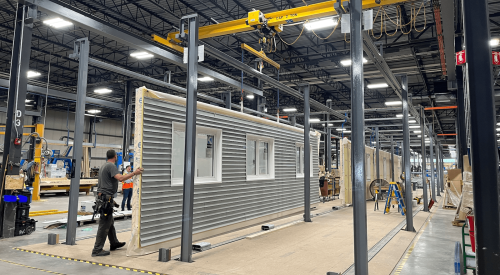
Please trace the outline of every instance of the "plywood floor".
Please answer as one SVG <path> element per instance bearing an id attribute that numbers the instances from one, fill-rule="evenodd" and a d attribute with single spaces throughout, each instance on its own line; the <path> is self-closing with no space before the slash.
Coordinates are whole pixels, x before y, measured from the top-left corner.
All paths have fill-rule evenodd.
<path id="1" fill-rule="evenodd" d="M 312 223 L 299 222 L 287 227 L 251 238 L 247 238 L 200 253 L 193 255 L 194 263 L 186 263 L 175 261 L 161 263 L 157 261 L 158 253 L 136 257 L 126 257 L 125 250 L 114 251 L 111 255 L 106 257 L 92 258 L 91 254 L 94 238 L 78 241 L 76 246 L 68 246 L 62 245 L 50 246 L 44 243 L 22 247 L 22 249 L 90 261 L 97 261 L 101 263 L 166 274 L 325 274 L 329 271 L 342 272 L 348 268 L 353 262 L 353 235 L 352 208 L 349 207 L 326 214 L 314 217 Z M 370 261 L 370 274 L 390 274 L 417 233 L 401 231 Z M 394 212 L 384 215 L 382 211 L 373 212 L 374 202 L 367 202 L 368 240 L 369 249 L 405 219 L 401 214 Z M 260 231 L 258 225 L 205 240 L 213 245 L 225 241 Z M 414 218 L 414 226 L 417 231 L 421 228 L 429 214 L 421 211 Z M 338 205 L 340 201 L 336 201 L 319 204 L 313 214 L 328 211 L 333 205 Z M 272 222 L 276 225 L 281 225 L 302 219 L 300 214 Z M 130 232 L 119 233 L 119 239 L 123 241 L 130 239 Z M 180 248 L 173 248 L 172 256 L 180 253 Z M 381 202 L 380 209 L 384 208 Z"/>

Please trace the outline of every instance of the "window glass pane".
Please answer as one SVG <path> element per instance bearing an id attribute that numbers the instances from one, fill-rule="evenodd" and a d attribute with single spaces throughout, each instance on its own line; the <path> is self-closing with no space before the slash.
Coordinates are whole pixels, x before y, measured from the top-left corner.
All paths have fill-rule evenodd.
<path id="1" fill-rule="evenodd" d="M 265 175 L 269 174 L 268 169 L 268 156 L 269 152 L 268 143 L 266 142 L 261 142 L 263 141 L 259 142 L 259 155 L 258 153 L 259 159 L 259 175 Z"/>
<path id="2" fill-rule="evenodd" d="M 247 158 L 246 162 L 247 166 L 247 175 L 256 175 L 256 141 L 254 140 L 247 140 Z"/>
<path id="3" fill-rule="evenodd" d="M 214 177 L 214 136 L 205 134 L 197 134 L 196 147 L 196 158 L 197 177 Z"/>
<path id="4" fill-rule="evenodd" d="M 300 164 L 300 147 L 296 147 L 296 173 L 299 174 L 301 173 Z"/>
<path id="5" fill-rule="evenodd" d="M 172 151 L 172 161 L 171 159 L 172 167 L 172 178 L 183 178 L 184 168 L 184 159 L 185 139 L 185 135 L 184 131 L 176 130 L 174 130 L 173 137 L 173 143 L 174 145 Z"/>
<path id="6" fill-rule="evenodd" d="M 303 174 L 304 174 L 304 147 L 300 147 L 300 166 L 301 168 L 300 173 Z"/>

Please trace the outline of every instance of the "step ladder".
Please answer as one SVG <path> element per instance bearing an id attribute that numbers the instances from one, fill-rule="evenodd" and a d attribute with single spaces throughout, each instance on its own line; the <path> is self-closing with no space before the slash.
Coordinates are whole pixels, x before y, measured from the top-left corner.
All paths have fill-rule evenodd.
<path id="1" fill-rule="evenodd" d="M 400 211 L 403 216 L 406 214 L 406 209 L 402 195 L 400 191 L 401 189 L 399 185 L 399 183 L 394 182 L 390 182 L 389 191 L 388 189 L 388 194 L 384 211 L 384 215 L 385 214 L 390 212 L 391 203 L 392 199 L 396 199 L 398 203 L 398 211 L 402 210 Z"/>

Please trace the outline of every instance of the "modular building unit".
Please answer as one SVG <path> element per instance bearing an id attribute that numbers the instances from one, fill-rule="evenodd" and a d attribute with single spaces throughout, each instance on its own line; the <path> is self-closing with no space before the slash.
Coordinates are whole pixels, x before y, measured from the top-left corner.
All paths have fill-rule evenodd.
<path id="1" fill-rule="evenodd" d="M 204 103 L 197 102 L 197 124 L 194 202 L 194 241 L 304 210 L 304 133 L 302 129 Z M 135 145 L 134 166 L 144 168 L 144 173 L 134 180 L 132 238 L 127 255 L 143 254 L 156 251 L 160 247 L 172 247 L 180 244 L 184 163 L 184 148 L 185 98 L 152 91 L 143 87 L 136 90 Z M 317 178 L 319 167 L 319 134 L 311 131 L 311 180 L 310 191 L 312 204 L 319 203 Z"/>
<path id="2" fill-rule="evenodd" d="M 351 146 L 351 142 L 347 138 L 341 139 L 339 164 L 340 184 L 340 192 L 339 197 L 342 201 L 343 204 L 352 204 L 352 191 Z M 377 179 L 376 168 L 376 149 L 365 145 L 365 164 L 366 186 L 366 199 L 372 199 L 369 189 L 371 182 Z M 379 171 L 380 179 L 384 179 L 388 182 L 392 182 L 391 159 L 391 153 L 379 150 Z M 402 172 L 401 167 L 402 156 L 394 155 L 394 172 L 396 181 L 400 181 L 400 176 Z"/>

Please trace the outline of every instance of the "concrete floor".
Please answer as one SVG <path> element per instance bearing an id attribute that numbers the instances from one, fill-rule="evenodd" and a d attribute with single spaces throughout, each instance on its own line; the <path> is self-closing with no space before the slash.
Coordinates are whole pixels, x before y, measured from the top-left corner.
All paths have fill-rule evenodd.
<path id="1" fill-rule="evenodd" d="M 399 269 L 398 268 L 391 274 L 400 275 L 429 274 L 438 275 L 443 275 L 454 274 L 454 257 L 455 243 L 462 240 L 462 234 L 461 227 L 452 226 L 451 222 L 454 218 L 456 209 L 443 209 L 440 202 L 439 207 L 431 216 L 429 221 L 422 227 L 421 235 L 415 238 L 418 238 L 417 242 L 413 244 L 413 250 L 406 253 L 407 258 L 405 263 L 403 259 L 398 265 Z M 467 274 L 473 274 L 469 269 Z"/>
<path id="2" fill-rule="evenodd" d="M 15 250 L 11 248 L 40 243 L 46 243 L 48 233 L 55 233 L 60 235 L 60 240 L 65 240 L 66 229 L 42 229 L 48 224 L 43 224 L 43 222 L 67 217 L 67 214 L 56 214 L 58 215 L 38 216 L 32 218 L 38 221 L 36 231 L 30 235 L 0 240 L 0 274 L 49 274 L 45 271 L 55 272 L 65 274 L 104 274 L 108 275 L 121 274 L 133 274 L 134 272 L 110 268 L 105 268 L 84 263 L 75 262 L 48 257 Z M 63 210 L 67 210 L 69 197 L 66 195 L 47 195 L 41 197 L 41 201 L 32 203 L 30 211 L 54 209 Z M 97 224 L 80 226 L 77 230 L 77 238 L 91 237 L 97 233 Z M 115 221 L 115 226 L 118 231 L 123 230 L 129 230 L 131 226 L 131 219 Z M 84 193 L 80 193 L 79 201 L 93 200 L 93 196 L 85 196 Z M 26 266 L 20 266 L 15 264 L 21 264 Z M 42 271 L 37 269 L 47 270 Z"/>
<path id="3" fill-rule="evenodd" d="M 32 235 L 0 240 L 0 268 L 2 274 L 47 274 L 47 270 L 53 273 L 70 274 L 131 274 L 132 271 L 101 267 L 89 264 L 58 259 L 14 250 L 13 247 L 18 247 L 47 242 L 47 233 L 59 233 L 61 241 L 65 239 L 65 229 L 43 229 L 43 221 L 54 220 L 66 216 L 67 214 L 34 217 L 38 221 L 36 230 Z M 429 222 L 422 221 L 421 233 L 415 237 L 416 241 L 411 254 L 405 253 L 408 257 L 403 266 L 401 262 L 395 267 L 400 267 L 400 273 L 391 273 L 395 274 L 453 274 L 453 251 L 455 241 L 461 240 L 461 228 L 451 226 L 454 211 L 440 208 L 434 210 Z M 387 264 L 388 259 L 397 261 L 406 248 L 412 242 L 413 236 L 405 236 L 406 232 L 401 232 L 401 236 L 407 239 L 401 243 L 396 237 L 393 241 L 400 242 L 398 247 L 392 247 L 388 245 L 386 250 L 391 250 L 393 254 L 401 246 L 405 246 L 398 256 L 391 254 L 377 256 L 370 263 L 370 270 L 378 274 L 390 274 L 390 271 L 379 272 L 375 266 Z M 42 202 L 36 202 L 32 204 L 31 211 L 51 209 L 67 210 L 68 196 L 42 197 Z M 97 224 L 79 227 L 77 231 L 77 238 L 93 238 L 97 230 Z M 118 231 L 125 231 L 131 227 L 131 220 L 119 220 L 114 223 Z M 198 264 L 206 265 L 204 258 L 215 258 L 207 257 L 211 254 L 217 255 L 220 251 L 213 251 L 196 255 Z M 352 219 L 352 214 L 347 215 L 344 222 L 338 212 L 333 218 L 338 222 L 344 224 L 348 219 Z M 86 196 L 82 194 L 79 201 L 92 200 L 92 196 Z M 327 219 L 326 215 L 324 218 L 316 219 L 315 225 Z M 195 274 L 208 274 L 201 272 L 203 267 L 199 266 Z M 273 241 L 271 235 L 266 236 L 267 242 Z M 353 257 L 348 253 L 344 253 L 345 259 Z M 292 255 L 285 254 L 280 256 L 287 258 Z M 281 232 L 290 233 L 291 228 Z M 312 263 L 314 257 L 305 262 Z M 175 268 L 169 268 L 169 275 Z M 341 271 L 341 267 L 333 270 Z M 228 252 L 235 253 L 234 249 Z M 277 246 L 280 244 L 274 244 L 270 246 Z M 227 246 L 224 251 L 232 246 Z M 305 246 L 301 250 L 307 250 Z M 217 262 L 223 262 L 222 258 Z M 373 209 L 369 206 L 368 211 Z M 336 241 L 341 242 L 342 239 Z"/>

